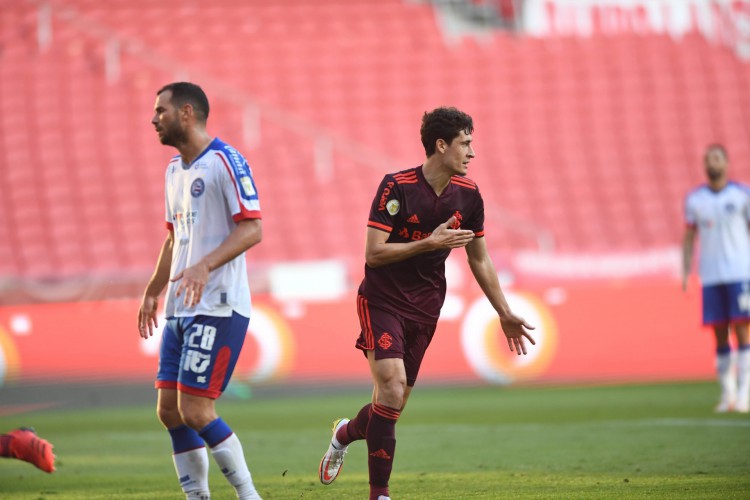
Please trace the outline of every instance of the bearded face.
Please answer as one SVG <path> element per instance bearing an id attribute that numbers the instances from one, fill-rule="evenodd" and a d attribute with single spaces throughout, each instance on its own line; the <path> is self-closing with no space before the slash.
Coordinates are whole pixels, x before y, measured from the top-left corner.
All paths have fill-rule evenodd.
<path id="1" fill-rule="evenodd" d="M 179 119 L 177 119 L 168 121 L 162 125 L 157 125 L 156 130 L 159 136 L 160 142 L 164 145 L 176 147 L 187 142 L 187 133 L 182 127 Z"/>
<path id="2" fill-rule="evenodd" d="M 180 118 L 180 112 L 179 108 L 175 107 L 171 101 L 172 91 L 166 91 L 159 94 L 157 97 L 154 109 L 154 114 L 151 121 L 159 137 L 160 142 L 165 145 L 177 147 L 187 142 L 187 132 Z"/>
<path id="3" fill-rule="evenodd" d="M 709 180 L 714 182 L 722 179 L 726 175 L 728 163 L 724 153 L 718 149 L 712 149 L 706 154 L 705 161 L 705 166 L 706 174 Z"/>

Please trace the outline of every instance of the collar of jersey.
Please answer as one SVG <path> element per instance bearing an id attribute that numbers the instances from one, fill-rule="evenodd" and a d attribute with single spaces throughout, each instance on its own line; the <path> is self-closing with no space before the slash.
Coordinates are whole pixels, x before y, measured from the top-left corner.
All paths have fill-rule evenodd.
<path id="1" fill-rule="evenodd" d="M 192 162 L 188 164 L 182 160 L 182 170 L 188 170 L 206 154 L 211 150 L 214 149 L 214 146 L 219 139 L 217 137 L 212 140 L 209 144 Z"/>

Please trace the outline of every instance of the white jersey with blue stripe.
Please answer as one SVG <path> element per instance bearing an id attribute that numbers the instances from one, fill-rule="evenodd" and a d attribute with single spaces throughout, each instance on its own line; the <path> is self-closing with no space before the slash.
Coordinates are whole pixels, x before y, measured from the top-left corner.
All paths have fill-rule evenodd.
<path id="1" fill-rule="evenodd" d="M 699 274 L 703 285 L 709 285 L 738 282 L 750 280 L 750 187 L 734 182 L 729 182 L 724 188 L 717 192 L 710 189 L 709 185 L 703 185 L 693 190 L 687 195 L 685 205 L 685 220 L 687 225 L 697 229 L 700 240 Z"/>
<path id="2" fill-rule="evenodd" d="M 261 219 L 260 204 L 250 168 L 244 157 L 232 147 L 217 138 L 190 164 L 185 164 L 179 155 L 173 158 L 167 166 L 165 187 L 166 217 L 167 228 L 174 232 L 170 278 L 200 261 L 203 257 L 217 248 L 229 235 L 241 219 Z M 183 297 L 175 298 L 174 294 L 179 282 L 170 282 L 168 286 L 164 313 L 168 317 L 183 317 L 201 315 L 229 317 L 233 311 L 250 318 L 251 300 L 244 252 L 234 259 L 211 272 L 200 302 L 195 308 L 185 307 Z"/>

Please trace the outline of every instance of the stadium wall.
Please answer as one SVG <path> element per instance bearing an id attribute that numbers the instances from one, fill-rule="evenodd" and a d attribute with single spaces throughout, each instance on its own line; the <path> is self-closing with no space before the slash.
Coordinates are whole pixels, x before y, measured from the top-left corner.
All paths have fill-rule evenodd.
<path id="1" fill-rule="evenodd" d="M 700 295 L 697 282 L 684 294 L 674 280 L 646 280 L 578 283 L 561 286 L 535 286 L 506 292 L 513 308 L 538 328 L 533 333 L 538 342 L 524 358 L 510 353 L 499 331 L 497 318 L 475 284 L 449 294 L 438 329 L 421 372 L 421 382 L 497 383 L 617 382 L 704 379 L 713 377 L 712 336 L 699 327 Z M 4 385 L 28 383 L 91 381 L 131 382 L 154 378 L 160 332 L 147 342 L 139 337 L 136 327 L 137 300 L 110 301 L 36 304 L 0 307 L 0 373 Z M 254 314 L 234 380 L 250 384 L 300 384 L 330 381 L 359 383 L 368 381 L 368 372 L 361 353 L 353 347 L 359 331 L 353 290 L 344 297 L 323 301 L 280 301 L 267 294 L 254 296 Z"/>

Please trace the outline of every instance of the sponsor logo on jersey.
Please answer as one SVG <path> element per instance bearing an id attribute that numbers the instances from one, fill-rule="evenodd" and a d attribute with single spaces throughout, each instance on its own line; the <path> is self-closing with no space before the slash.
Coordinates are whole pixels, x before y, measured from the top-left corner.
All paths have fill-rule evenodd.
<path id="1" fill-rule="evenodd" d="M 227 153 L 230 159 L 236 174 L 240 177 L 243 170 L 247 172 L 249 168 L 246 161 L 242 155 L 233 147 L 227 144 L 224 144 L 226 153 Z"/>
<path id="2" fill-rule="evenodd" d="M 387 198 L 390 194 L 393 186 L 394 186 L 394 182 L 388 181 L 383 191 L 380 198 L 378 210 L 382 211 L 386 209 L 386 204 Z"/>
<path id="3" fill-rule="evenodd" d="M 195 198 L 200 197 L 205 191 L 205 184 L 202 178 L 196 178 L 191 185 L 191 190 L 190 188 L 191 195 Z"/>
<path id="4" fill-rule="evenodd" d="M 183 229 L 187 227 L 191 226 L 195 224 L 197 219 L 197 211 L 191 211 L 189 212 L 178 212 L 173 215 L 173 225 L 179 228 Z"/>
<path id="5" fill-rule="evenodd" d="M 239 190 L 242 198 L 248 200 L 257 199 L 257 191 L 253 182 L 251 170 L 246 160 L 236 149 L 229 145 L 225 144 L 223 150 L 229 159 L 229 163 L 240 188 Z"/>
<path id="6" fill-rule="evenodd" d="M 407 223 L 419 224 L 420 222 L 419 218 L 418 218 L 417 214 L 414 214 L 407 219 Z"/>
<path id="7" fill-rule="evenodd" d="M 417 241 L 424 239 L 430 236 L 432 232 L 423 232 L 419 230 L 415 230 L 411 233 L 405 226 L 397 233 L 402 237 L 408 240 Z"/>
<path id="8" fill-rule="evenodd" d="M 399 212 L 400 208 L 400 203 L 397 199 L 392 199 L 386 203 L 386 208 L 388 212 L 391 216 L 394 216 Z"/>

